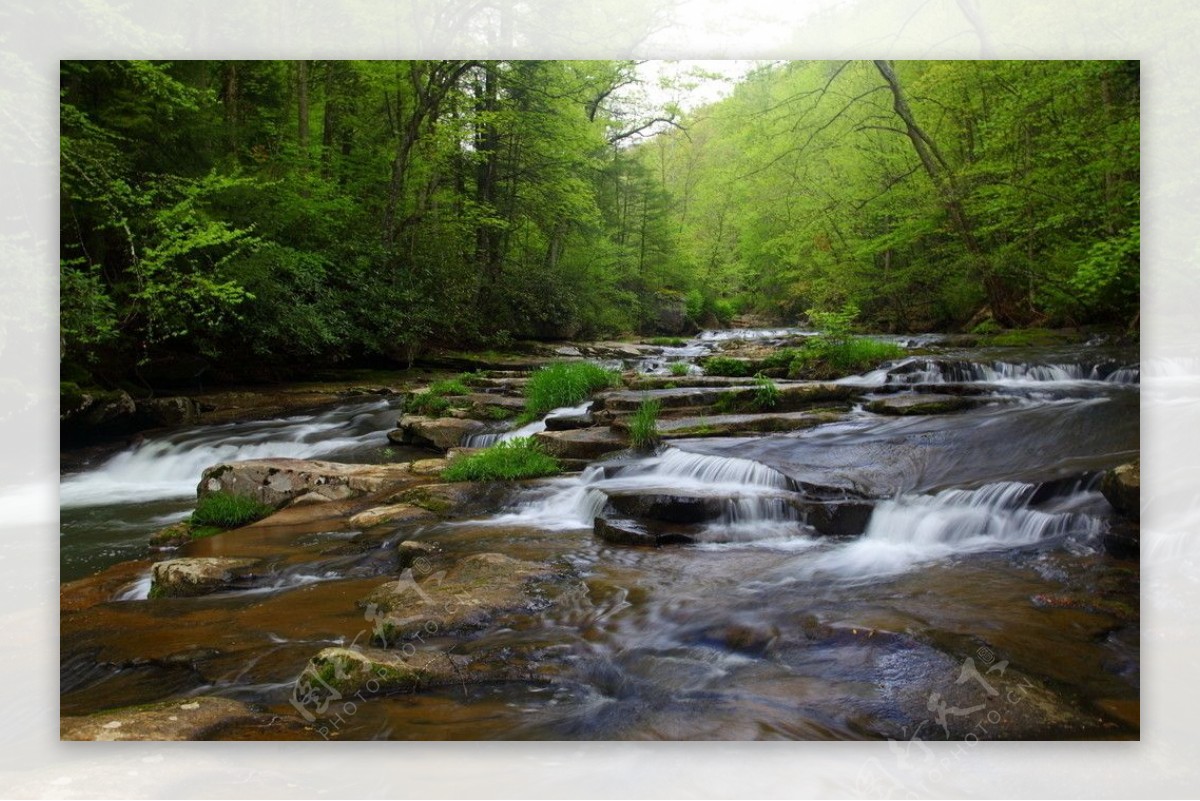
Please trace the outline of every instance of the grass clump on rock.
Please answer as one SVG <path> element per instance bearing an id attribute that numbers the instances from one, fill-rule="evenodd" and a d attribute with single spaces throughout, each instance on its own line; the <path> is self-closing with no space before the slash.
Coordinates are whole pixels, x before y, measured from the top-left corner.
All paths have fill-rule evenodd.
<path id="1" fill-rule="evenodd" d="M 618 372 L 587 362 L 564 363 L 547 365 L 533 373 L 525 389 L 526 401 L 525 418 L 534 419 L 556 408 L 578 405 L 594 392 L 617 385 L 620 379 Z"/>
<path id="2" fill-rule="evenodd" d="M 669 365 L 669 371 L 672 376 L 678 377 L 688 375 L 690 368 L 688 364 L 684 362 L 676 362 Z"/>
<path id="3" fill-rule="evenodd" d="M 647 340 L 648 345 L 663 347 L 682 347 L 686 345 L 686 340 L 678 337 L 656 337 Z"/>
<path id="4" fill-rule="evenodd" d="M 520 437 L 498 443 L 482 451 L 455 459 L 441 475 L 444 480 L 453 482 L 511 480 L 557 475 L 562 470 L 557 460 L 545 453 L 531 437 Z"/>
<path id="5" fill-rule="evenodd" d="M 222 492 L 214 492 L 199 498 L 195 511 L 191 514 L 190 523 L 195 527 L 213 526 L 224 529 L 236 528 L 264 518 L 273 512 L 274 508 L 250 498 Z"/>
<path id="6" fill-rule="evenodd" d="M 661 402 L 657 399 L 644 399 L 630 420 L 629 428 L 631 443 L 637 449 L 647 449 L 657 445 L 660 440 L 657 424 L 659 414 L 661 410 Z"/>

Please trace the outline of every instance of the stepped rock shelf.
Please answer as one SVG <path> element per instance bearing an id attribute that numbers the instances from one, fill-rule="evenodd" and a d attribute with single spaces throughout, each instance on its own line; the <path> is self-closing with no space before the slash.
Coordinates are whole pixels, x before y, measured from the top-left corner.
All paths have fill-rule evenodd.
<path id="1" fill-rule="evenodd" d="M 151 490 L 163 493 L 133 548 L 62 585 L 62 736 L 67 739 L 633 738 L 871 737 L 1124 738 L 1137 737 L 1138 511 L 1137 371 L 1127 354 L 1057 352 L 1039 364 L 1007 361 L 998 353 L 921 353 L 833 382 L 702 376 L 696 363 L 723 350 L 760 362 L 811 332 L 775 331 L 736 339 L 727 331 L 668 346 L 611 343 L 568 345 L 555 358 L 620 365 L 622 387 L 600 388 L 576 404 L 517 422 L 537 359 L 459 377 L 470 390 L 411 412 L 429 393 L 385 386 L 362 392 L 333 409 L 284 420 L 190 429 L 136 446 L 105 468 L 64 478 L 65 522 L 72 524 L 72 502 L 123 492 L 114 482 L 143 462 L 175 483 L 142 484 L 130 510 Z M 497 443 L 526 436 L 565 470 L 554 478 L 449 482 L 447 468 Z M 172 521 L 152 552 L 145 542 L 163 516 L 185 516 L 194 496 L 233 496 L 265 505 L 266 518 L 224 531 Z M 647 400 L 658 402 L 654 447 L 632 448 L 634 416 Z M 934 697 L 971 715 L 938 723 Z M 961 679 L 969 663 L 997 694 Z"/>

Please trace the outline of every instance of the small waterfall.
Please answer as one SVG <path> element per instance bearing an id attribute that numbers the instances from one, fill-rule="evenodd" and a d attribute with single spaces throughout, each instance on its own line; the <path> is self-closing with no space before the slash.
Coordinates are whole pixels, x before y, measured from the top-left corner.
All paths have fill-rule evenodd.
<path id="1" fill-rule="evenodd" d="M 152 575 L 151 571 L 147 571 L 135 581 L 125 587 L 113 596 L 113 600 L 117 601 L 144 600 L 148 599 L 152 583 Z"/>
<path id="2" fill-rule="evenodd" d="M 907 385 L 949 383 L 1017 383 L 1103 381 L 1120 384 L 1138 384 L 1140 372 L 1137 366 L 1118 368 L 1113 363 L 1086 364 L 1057 363 L 1045 364 L 996 361 L 989 363 L 914 358 L 905 360 L 859 377 L 849 383 L 876 385 L 883 383 Z"/>
<path id="3" fill-rule="evenodd" d="M 547 429 L 547 420 L 558 417 L 566 417 L 584 415 L 590 408 L 593 402 L 589 400 L 577 406 L 557 408 L 548 413 L 543 419 L 533 422 L 514 430 L 495 432 L 487 432 L 468 436 L 463 442 L 463 447 L 474 448 L 489 447 L 499 442 L 511 440 L 516 438 L 532 436 Z"/>
<path id="4" fill-rule="evenodd" d="M 500 525 L 529 525 L 552 529 L 589 528 L 608 502 L 606 491 L 689 492 L 710 492 L 715 496 L 732 495 L 721 523 L 728 525 L 794 521 L 800 518 L 780 492 L 790 489 L 790 479 L 777 471 L 751 460 L 691 453 L 669 448 L 662 454 L 642 460 L 601 466 L 590 466 L 578 476 L 561 479 L 528 495 L 516 510 L 484 521 Z"/>
<path id="5" fill-rule="evenodd" d="M 345 405 L 324 413 L 271 420 L 198 427 L 147 440 L 114 456 L 96 468 L 64 476 L 60 483 L 60 505 L 65 508 L 175 498 L 192 497 L 203 470 L 220 462 L 260 458 L 312 458 L 368 446 L 379 441 L 380 433 L 394 423 L 393 404 L 386 400 Z"/>
<path id="6" fill-rule="evenodd" d="M 1039 485 L 1019 482 L 1003 482 L 969 490 L 949 490 L 933 495 L 905 495 L 877 504 L 862 538 L 822 556 L 814 565 L 815 570 L 855 575 L 884 575 L 903 571 L 914 565 L 956 554 L 1024 546 L 1055 538 L 1073 536 L 1091 539 L 1101 534 L 1105 524 L 1099 517 L 1075 511 L 1054 512 L 1031 508 Z"/>

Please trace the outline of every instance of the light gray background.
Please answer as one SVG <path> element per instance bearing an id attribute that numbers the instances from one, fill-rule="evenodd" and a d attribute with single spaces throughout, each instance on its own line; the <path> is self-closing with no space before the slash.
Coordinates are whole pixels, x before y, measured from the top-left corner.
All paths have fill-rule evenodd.
<path id="1" fill-rule="evenodd" d="M 426 0 L 3 0 L 0 17 L 0 393 L 0 794 L 16 797 L 657 797 L 1194 796 L 1200 786 L 1197 734 L 1200 708 L 1196 557 L 1200 538 L 1200 360 L 1197 356 L 1197 126 L 1200 11 L 1186 0 L 856 0 L 769 2 L 705 0 L 470 0 L 461 3 Z M 878 743 L 338 743 L 244 743 L 160 744 L 58 742 L 57 657 L 57 73 L 59 58 L 413 58 L 465 56 L 583 58 L 1140 58 L 1143 78 L 1143 469 L 1142 743 L 934 743 L 935 757 L 914 750 L 905 757 Z"/>

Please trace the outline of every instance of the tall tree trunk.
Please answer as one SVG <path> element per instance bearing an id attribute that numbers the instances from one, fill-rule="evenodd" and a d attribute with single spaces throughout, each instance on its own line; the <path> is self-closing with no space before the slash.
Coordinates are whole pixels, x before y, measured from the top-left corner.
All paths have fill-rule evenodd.
<path id="1" fill-rule="evenodd" d="M 893 98 L 893 110 L 904 124 L 906 133 L 924 169 L 934 186 L 953 227 L 978 272 L 993 315 L 1003 325 L 1018 325 L 1029 319 L 1026 310 L 1021 308 L 1023 298 L 999 276 L 993 270 L 962 204 L 962 191 L 957 179 L 934 141 L 918 123 L 907 101 L 906 95 L 890 61 L 877 60 L 873 63 L 888 85 Z"/>
<path id="2" fill-rule="evenodd" d="M 327 180 L 332 174 L 332 165 L 336 139 L 336 134 L 339 112 L 339 102 L 335 81 L 335 76 L 340 62 L 329 61 L 325 63 L 324 103 L 321 150 L 321 176 Z"/>
<path id="3" fill-rule="evenodd" d="M 309 122 L 308 61 L 301 60 L 296 62 L 298 111 L 297 124 L 297 141 L 302 160 L 307 158 L 310 137 Z"/>
<path id="4" fill-rule="evenodd" d="M 225 65 L 223 80 L 223 99 L 228 146 L 229 152 L 237 158 L 239 141 L 238 134 L 238 117 L 239 89 L 236 62 L 228 61 Z"/>

